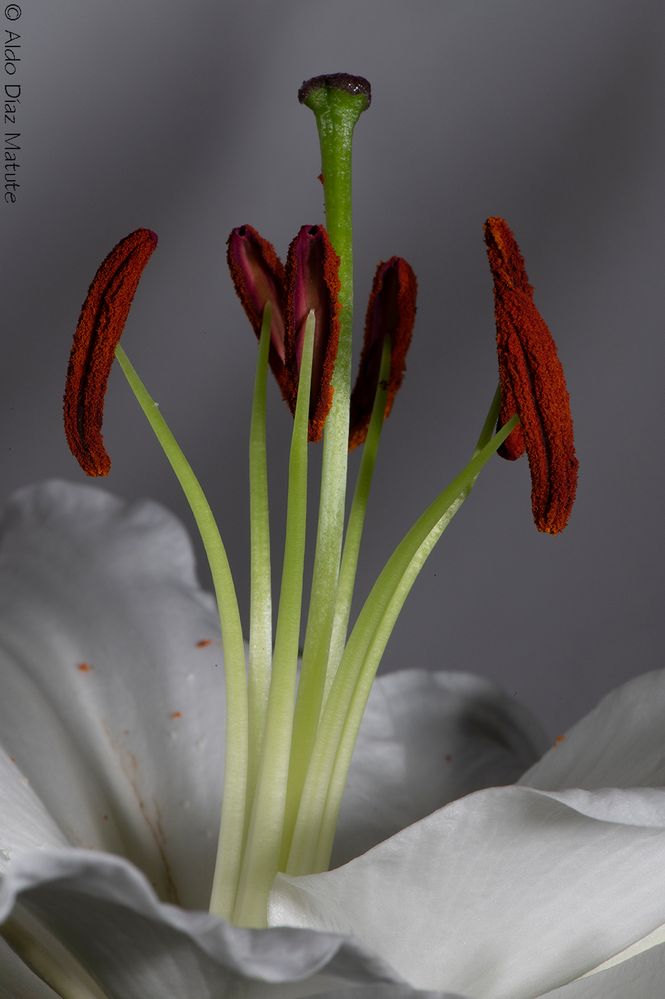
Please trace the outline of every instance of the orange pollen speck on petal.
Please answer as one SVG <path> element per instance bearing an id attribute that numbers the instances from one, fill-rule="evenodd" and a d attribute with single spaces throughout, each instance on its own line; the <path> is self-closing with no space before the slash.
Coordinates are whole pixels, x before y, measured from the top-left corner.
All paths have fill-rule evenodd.
<path id="1" fill-rule="evenodd" d="M 83 662 L 78 664 L 77 668 L 79 671 L 84 673 L 91 672 L 93 668 L 88 662 Z"/>
<path id="2" fill-rule="evenodd" d="M 503 456 L 517 459 L 525 448 L 528 456 L 532 487 L 531 497 L 534 520 L 539 530 L 551 534 L 559 533 L 567 524 L 576 494 L 578 464 L 575 452 L 569 397 L 563 370 L 552 334 L 533 301 L 533 290 L 528 279 L 522 255 L 508 224 L 500 217 L 490 217 L 485 224 L 485 238 L 490 268 L 493 279 L 497 346 L 502 403 L 498 425 L 503 425 L 516 413 L 520 420 L 519 435 L 514 431 L 507 439 Z"/>
<path id="3" fill-rule="evenodd" d="M 179 719 L 182 718 L 182 712 L 180 711 L 175 711 L 171 712 L 169 717 L 173 720 Z"/>
<path id="4" fill-rule="evenodd" d="M 555 748 L 565 741 L 566 737 L 566 735 L 565 734 L 561 734 L 556 737 L 554 743 L 554 748 Z"/>
<path id="5" fill-rule="evenodd" d="M 212 644 L 212 640 L 208 639 L 201 639 L 195 643 L 195 648 L 204 648 L 208 647 Z"/>
<path id="6" fill-rule="evenodd" d="M 108 475 L 111 462 L 104 446 L 102 430 L 104 399 L 115 350 L 120 340 L 141 275 L 157 243 L 157 235 L 150 230 L 140 228 L 121 240 L 104 260 L 94 277 L 81 311 L 71 350 L 64 397 L 64 417 L 65 431 L 70 450 L 88 476 Z"/>

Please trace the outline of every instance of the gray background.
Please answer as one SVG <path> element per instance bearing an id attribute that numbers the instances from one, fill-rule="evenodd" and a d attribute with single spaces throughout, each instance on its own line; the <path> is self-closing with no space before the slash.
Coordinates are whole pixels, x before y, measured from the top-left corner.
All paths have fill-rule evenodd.
<path id="1" fill-rule="evenodd" d="M 394 253 L 407 257 L 419 275 L 419 312 L 407 378 L 384 435 L 359 586 L 364 593 L 393 545 L 423 507 L 465 461 L 494 389 L 496 374 L 491 288 L 480 226 L 489 213 L 508 218 L 524 251 L 539 306 L 557 337 L 571 392 L 581 469 L 579 496 L 568 531 L 554 539 L 538 535 L 531 522 L 527 465 L 493 461 L 418 581 L 388 648 L 383 669 L 419 666 L 472 670 L 492 677 L 537 712 L 553 736 L 592 706 L 600 694 L 630 676 L 661 666 L 664 640 L 662 407 L 663 383 L 663 6 L 661 0 L 479 0 L 243 3 L 163 0 L 23 0 L 21 67 L 14 79 L 22 84 L 20 196 L 16 205 L 2 206 L 2 362 L 0 366 L 0 492 L 50 475 L 84 480 L 65 446 L 60 417 L 63 376 L 79 307 L 98 262 L 119 238 L 138 226 L 152 226 L 161 238 L 135 301 L 124 343 L 198 472 L 220 521 L 243 604 L 247 603 L 246 430 L 256 344 L 231 290 L 223 255 L 230 228 L 250 221 L 283 252 L 300 225 L 323 220 L 314 117 L 295 100 L 299 83 L 313 74 L 343 70 L 369 77 L 375 100 L 357 128 L 355 167 L 356 296 L 360 330 L 374 265 Z M 104 428 L 114 464 L 107 488 L 130 498 L 150 494 L 190 521 L 176 485 L 119 372 L 111 380 Z M 275 526 L 283 516 L 284 465 L 290 420 L 271 386 L 269 420 Z"/>

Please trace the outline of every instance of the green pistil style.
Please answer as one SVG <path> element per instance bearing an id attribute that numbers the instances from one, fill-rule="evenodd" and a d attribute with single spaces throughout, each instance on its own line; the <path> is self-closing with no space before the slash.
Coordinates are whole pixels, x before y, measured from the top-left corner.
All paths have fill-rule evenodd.
<path id="1" fill-rule="evenodd" d="M 340 259 L 340 334 L 333 384 L 333 403 L 325 424 L 318 522 L 311 591 L 295 717 L 287 812 L 287 827 L 292 828 L 317 727 L 327 680 L 330 644 L 343 540 L 348 456 L 353 308 L 352 185 L 352 142 L 355 125 L 370 102 L 370 87 L 366 80 L 344 74 L 315 77 L 300 88 L 299 99 L 314 112 L 319 134 L 327 232 Z"/>

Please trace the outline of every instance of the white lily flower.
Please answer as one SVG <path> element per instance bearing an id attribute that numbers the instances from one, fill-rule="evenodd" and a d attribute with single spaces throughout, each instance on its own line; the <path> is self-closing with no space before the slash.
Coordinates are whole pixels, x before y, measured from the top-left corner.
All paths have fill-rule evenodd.
<path id="1" fill-rule="evenodd" d="M 216 999 L 222 997 L 378 996 L 395 999 L 413 995 L 471 999 L 660 999 L 665 971 L 665 757 L 661 721 L 665 704 L 665 674 L 648 674 L 613 693 L 540 760 L 543 736 L 529 715 L 483 680 L 457 674 L 401 673 L 377 680 L 354 758 L 337 836 L 334 863 L 345 865 L 324 874 L 278 878 L 271 893 L 269 930 L 240 929 L 205 911 L 214 864 L 222 788 L 224 687 L 217 619 L 212 600 L 196 584 L 192 551 L 183 528 L 162 507 L 146 502 L 129 506 L 96 488 L 52 483 L 20 491 L 7 506 L 0 527 L 0 918 L 12 946 L 0 949 L 0 998 L 101 997 L 108 999 Z"/>
<path id="2" fill-rule="evenodd" d="M 403 377 L 416 311 L 416 276 L 399 256 L 379 265 L 370 294 L 359 373 L 351 391 L 352 280 L 351 139 L 358 117 L 370 107 L 371 87 L 365 78 L 338 72 L 305 80 L 297 96 L 316 115 L 327 226 L 302 225 L 283 265 L 273 247 L 249 224 L 232 230 L 227 257 L 236 291 L 259 340 L 249 439 L 251 584 L 248 656 L 234 583 L 221 535 L 200 484 L 158 407 L 119 342 L 141 274 L 158 243 L 154 231 L 138 228 L 115 245 L 93 277 L 74 335 L 64 399 L 65 430 L 70 449 L 88 476 L 107 475 L 110 465 L 101 430 L 109 369 L 116 358 L 188 499 L 208 559 L 215 601 L 197 587 L 192 550 L 183 529 L 157 505 L 129 506 L 99 491 L 53 483 L 23 491 L 10 502 L 0 526 L 0 922 L 2 995 L 71 999 L 193 999 L 417 994 L 462 999 L 523 999 L 626 994 L 657 999 L 665 914 L 665 793 L 657 787 L 664 767 L 656 723 L 665 694 L 661 676 L 648 677 L 612 697 L 552 755 L 533 719 L 484 680 L 412 670 L 373 682 L 390 633 L 420 570 L 493 455 L 528 456 L 537 529 L 555 535 L 566 526 L 576 494 L 577 470 L 569 396 L 553 337 L 535 305 L 520 249 L 505 219 L 488 217 L 484 234 L 494 286 L 499 383 L 468 463 L 429 503 L 388 557 L 350 629 L 350 616 L 362 533 L 381 431 Z M 266 376 L 269 365 L 293 414 L 282 574 L 274 630 L 266 435 Z M 309 443 L 323 438 L 319 511 L 307 621 L 301 622 L 306 555 Z M 345 519 L 349 447 L 363 446 L 350 513 Z M 628 752 L 638 710 L 639 752 Z"/>

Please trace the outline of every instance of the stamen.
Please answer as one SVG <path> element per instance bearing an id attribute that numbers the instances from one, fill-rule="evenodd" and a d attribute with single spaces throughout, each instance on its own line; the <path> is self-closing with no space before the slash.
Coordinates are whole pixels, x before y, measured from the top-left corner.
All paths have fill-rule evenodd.
<path id="1" fill-rule="evenodd" d="M 411 341 L 416 311 L 417 279 L 410 265 L 403 258 L 393 257 L 389 261 L 380 263 L 376 272 L 366 314 L 364 341 L 357 377 L 351 397 L 349 445 L 350 450 L 363 443 L 366 438 L 378 382 L 383 343 L 386 337 L 390 337 L 391 347 L 391 362 L 384 417 L 389 415 L 397 392 L 401 385 L 406 367 L 406 356 Z"/>
<path id="2" fill-rule="evenodd" d="M 326 418 L 331 408 L 333 397 L 332 381 L 339 340 L 339 259 L 323 226 L 302 226 L 289 248 L 286 269 L 288 294 L 287 301 L 286 365 L 292 373 L 293 392 L 291 408 L 295 409 L 304 340 L 306 321 L 310 311 L 314 310 L 316 322 L 311 384 L 308 439 L 312 442 L 320 440 Z"/>
<path id="3" fill-rule="evenodd" d="M 267 301 L 271 303 L 271 342 L 269 356 L 269 363 L 283 397 L 292 409 L 295 407 L 294 392 L 291 375 L 286 365 L 285 329 L 286 325 L 286 305 L 285 270 L 272 244 L 266 240 L 250 225 L 244 225 L 233 230 L 227 243 L 227 260 L 236 293 L 259 340 L 264 309 Z"/>
<path id="4" fill-rule="evenodd" d="M 516 412 L 520 421 L 532 479 L 532 506 L 535 523 L 539 530 L 554 534 L 562 530 L 567 522 L 575 499 L 578 464 L 574 449 L 573 426 L 564 374 L 551 333 L 533 301 L 533 289 L 529 283 L 521 253 L 508 224 L 498 216 L 486 220 L 484 229 L 490 268 L 493 275 L 499 373 L 502 397 L 500 425 Z M 521 452 L 519 439 L 511 445 L 511 453 L 517 458 Z"/>
<path id="5" fill-rule="evenodd" d="M 71 350 L 64 399 L 64 414 L 65 430 L 70 449 L 84 471 L 90 476 L 108 475 L 112 463 L 105 449 L 102 434 L 104 399 L 115 349 L 120 340 L 142 272 L 157 244 L 157 235 L 149 229 L 138 229 L 119 242 L 104 260 L 96 273 L 81 311 Z"/>

